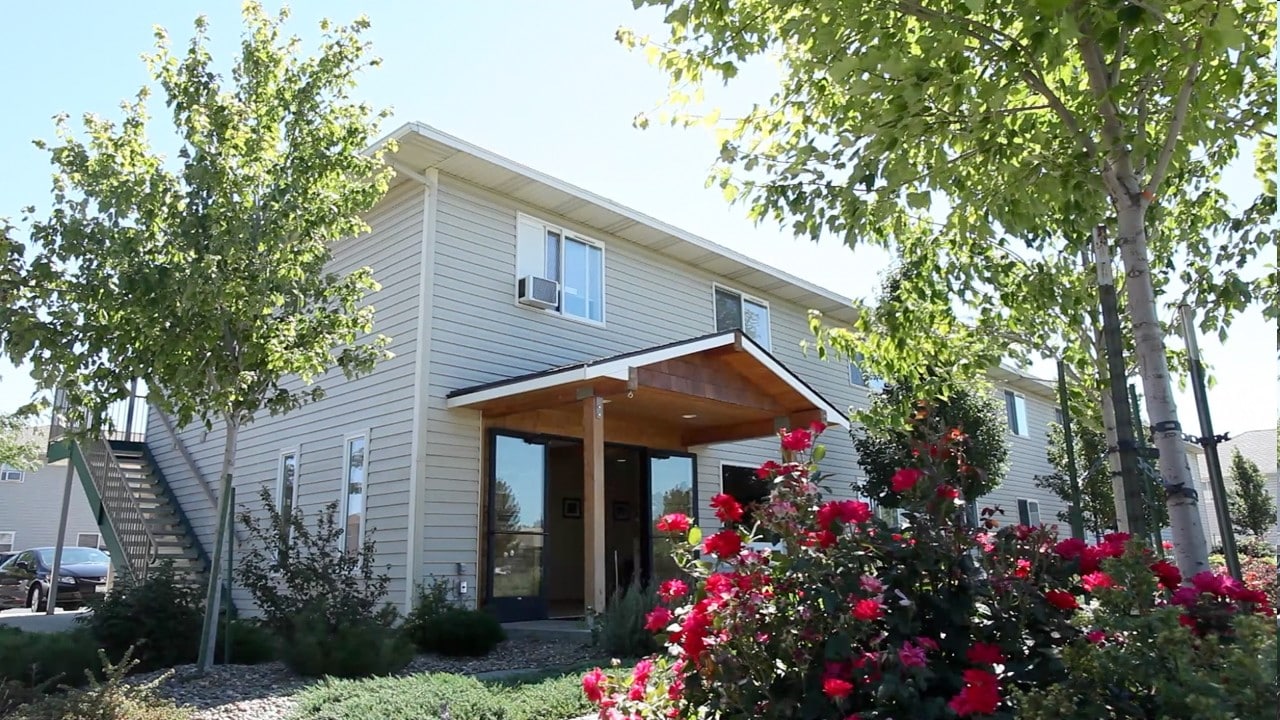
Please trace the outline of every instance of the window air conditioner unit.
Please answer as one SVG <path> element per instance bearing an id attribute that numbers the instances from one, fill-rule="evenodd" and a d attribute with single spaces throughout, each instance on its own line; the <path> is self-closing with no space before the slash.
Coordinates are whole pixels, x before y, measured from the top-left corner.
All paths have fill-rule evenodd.
<path id="1" fill-rule="evenodd" d="M 551 309 L 558 307 L 560 287 L 558 282 L 551 280 L 534 276 L 527 276 L 519 279 L 518 284 L 518 301 L 522 304 L 538 308 Z"/>

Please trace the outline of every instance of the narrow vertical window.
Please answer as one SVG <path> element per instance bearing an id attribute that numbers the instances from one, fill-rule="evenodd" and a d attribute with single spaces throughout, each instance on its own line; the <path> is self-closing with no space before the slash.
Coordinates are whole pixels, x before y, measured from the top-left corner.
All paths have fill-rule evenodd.
<path id="1" fill-rule="evenodd" d="M 343 516 L 344 520 L 344 549 L 350 553 L 359 552 L 362 543 L 367 509 L 367 465 L 368 443 L 366 434 L 347 438 L 345 445 Z"/>

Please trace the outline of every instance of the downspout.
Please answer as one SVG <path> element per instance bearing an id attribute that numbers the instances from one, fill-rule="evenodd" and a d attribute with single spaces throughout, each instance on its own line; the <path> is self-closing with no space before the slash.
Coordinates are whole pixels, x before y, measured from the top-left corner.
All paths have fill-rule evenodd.
<path id="1" fill-rule="evenodd" d="M 392 163 L 396 172 L 423 184 L 423 207 L 420 251 L 418 320 L 415 352 L 411 452 L 411 463 L 408 506 L 409 518 L 406 542 L 405 598 L 404 605 L 406 612 L 411 611 L 416 600 L 418 576 L 422 563 L 420 543 L 422 539 L 424 513 L 421 504 L 425 482 L 431 346 L 429 340 L 434 303 L 435 237 L 438 188 L 438 171 L 433 168 L 421 174 Z"/>

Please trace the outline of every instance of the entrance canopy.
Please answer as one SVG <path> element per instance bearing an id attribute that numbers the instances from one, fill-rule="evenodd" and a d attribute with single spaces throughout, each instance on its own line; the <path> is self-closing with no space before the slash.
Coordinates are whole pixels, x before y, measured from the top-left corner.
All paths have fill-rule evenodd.
<path id="1" fill-rule="evenodd" d="M 848 427 L 847 411 L 837 408 L 742 332 L 734 330 L 453 391 L 448 397 L 448 407 L 480 409 L 491 427 L 499 425 L 527 431 L 580 436 L 583 402 L 595 398 L 602 399 L 607 440 L 674 449 L 772 436 L 781 427 L 803 427 L 817 421 Z"/>

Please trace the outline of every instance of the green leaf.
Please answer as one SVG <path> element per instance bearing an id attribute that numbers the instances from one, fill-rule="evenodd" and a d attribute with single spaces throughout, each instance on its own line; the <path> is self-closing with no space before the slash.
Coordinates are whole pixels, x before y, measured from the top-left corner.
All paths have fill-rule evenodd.
<path id="1" fill-rule="evenodd" d="M 695 525 L 690 528 L 687 537 L 687 541 L 690 546 L 696 548 L 701 544 L 703 536 L 702 532 L 699 526 Z"/>

